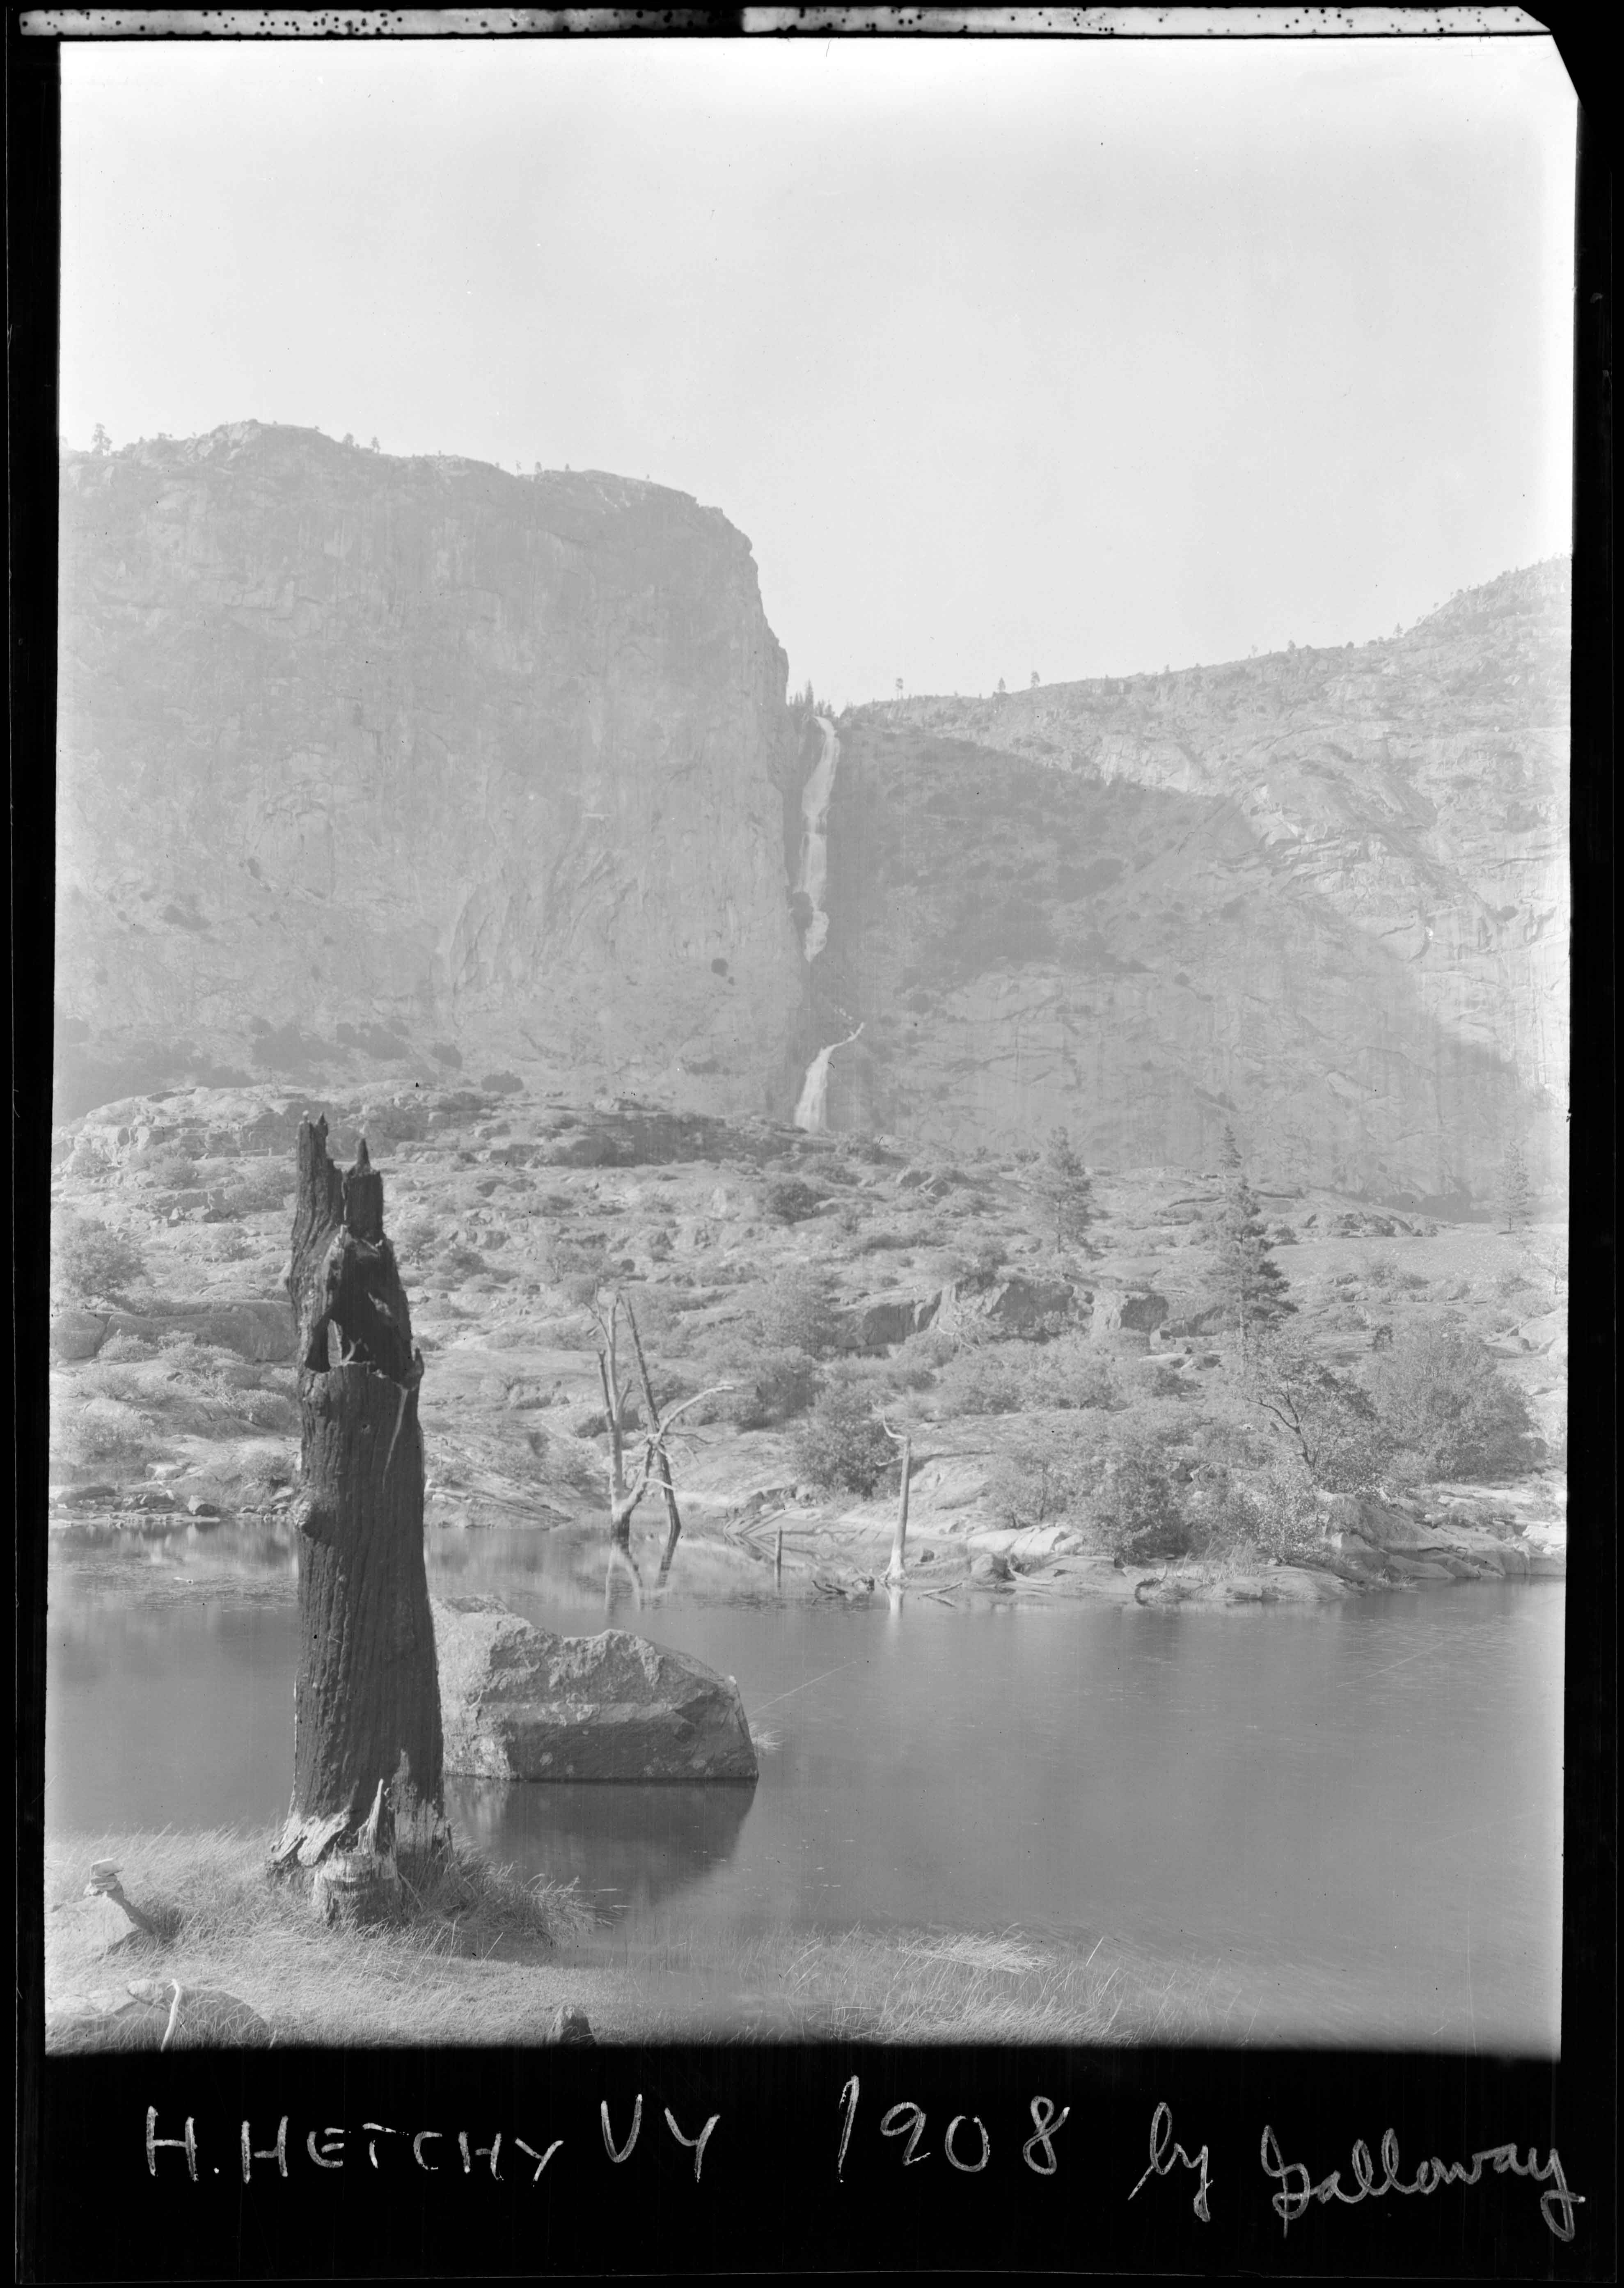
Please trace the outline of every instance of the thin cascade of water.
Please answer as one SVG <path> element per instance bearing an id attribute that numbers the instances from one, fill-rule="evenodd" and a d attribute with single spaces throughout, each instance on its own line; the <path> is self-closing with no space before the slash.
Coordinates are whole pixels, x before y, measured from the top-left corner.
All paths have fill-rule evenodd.
<path id="1" fill-rule="evenodd" d="M 829 1061 L 835 1051 L 855 1040 L 863 1029 L 861 1022 L 853 1033 L 820 1049 L 808 1068 L 793 1117 L 793 1125 L 809 1132 L 820 1132 L 824 1129 Z"/>
<path id="2" fill-rule="evenodd" d="M 824 902 L 827 886 L 827 818 L 839 759 L 839 742 L 832 719 L 818 716 L 824 741 L 819 759 L 802 791 L 803 833 L 797 891 L 807 898 L 811 912 L 803 938 L 803 956 L 809 965 L 824 950 L 830 924 Z M 824 1126 L 829 1061 L 835 1049 L 856 1038 L 861 1023 L 856 1032 L 819 1050 L 808 1067 L 793 1116 L 794 1125 L 809 1132 L 821 1132 Z"/>
<path id="3" fill-rule="evenodd" d="M 827 816 L 839 758 L 839 743 L 832 720 L 821 716 L 816 719 L 823 735 L 823 750 L 802 792 L 803 834 L 797 890 L 808 899 L 811 910 L 803 941 L 803 955 L 809 965 L 824 949 L 830 924 L 824 904 L 827 884 Z"/>

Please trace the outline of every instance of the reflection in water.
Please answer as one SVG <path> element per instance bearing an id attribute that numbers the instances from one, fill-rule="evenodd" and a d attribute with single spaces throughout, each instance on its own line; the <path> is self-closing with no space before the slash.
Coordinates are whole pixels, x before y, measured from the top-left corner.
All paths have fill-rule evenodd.
<path id="1" fill-rule="evenodd" d="M 609 1546 L 604 1593 L 604 1609 L 612 1620 L 617 1610 L 630 1604 L 634 1612 L 641 1612 L 643 1605 L 643 1587 L 641 1571 L 628 1550 L 612 1540 Z"/>
<path id="2" fill-rule="evenodd" d="M 644 1912 L 717 1871 L 733 1856 L 757 1791 L 752 1784 L 533 1784 L 457 1779 L 447 1784 L 447 1810 L 455 1828 L 500 1863 L 518 1863 L 527 1874 L 577 1883 L 593 1905 L 615 1913 Z"/>
<path id="3" fill-rule="evenodd" d="M 868 1604 L 775 1595 L 770 1561 L 753 1569 L 686 1531 L 666 1589 L 653 1583 L 657 1545 L 642 1539 L 643 1612 L 619 1567 L 616 1621 L 737 1679 L 762 1762 L 758 1786 L 453 1785 L 454 1818 L 498 1855 L 535 1873 L 570 1877 L 649 1936 L 696 1915 L 711 1933 L 928 1924 L 973 1933 L 1022 1928 L 1087 1948 L 1102 1936 L 1242 1983 L 1253 2039 L 1329 2038 L 1551 2050 L 1560 1998 L 1563 1592 L 1559 1585 L 1465 1586 L 1309 1610 L 1196 1614 L 986 1599 L 962 1611 L 908 1593 Z M 276 1821 L 288 1800 L 298 1629 L 290 1572 L 204 1576 L 202 1545 L 179 1567 L 80 1554 L 53 1566 L 48 1631 L 47 1818 L 57 1831 Z M 601 1532 L 432 1536 L 431 1586 L 497 1593 L 545 1629 L 589 1636 L 604 1627 L 605 1540 Z"/>

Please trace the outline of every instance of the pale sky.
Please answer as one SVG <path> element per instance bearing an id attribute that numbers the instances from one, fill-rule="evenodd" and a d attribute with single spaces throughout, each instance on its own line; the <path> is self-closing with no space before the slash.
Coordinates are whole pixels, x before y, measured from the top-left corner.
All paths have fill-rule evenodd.
<path id="1" fill-rule="evenodd" d="M 720 507 L 752 541 L 768 614 L 800 682 L 837 703 L 909 690 L 960 691 L 1187 664 L 1391 632 L 1462 587 L 1569 548 L 1574 98 L 1548 39 L 1352 42 L 625 41 L 89 44 L 64 48 L 62 433 L 71 443 L 202 432 L 245 417 L 378 438 L 385 450 L 645 475 Z"/>

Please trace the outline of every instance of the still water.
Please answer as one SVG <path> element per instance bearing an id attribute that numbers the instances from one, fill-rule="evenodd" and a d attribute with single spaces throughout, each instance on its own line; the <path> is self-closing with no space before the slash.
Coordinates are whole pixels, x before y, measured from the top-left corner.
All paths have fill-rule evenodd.
<path id="1" fill-rule="evenodd" d="M 1559 1584 L 1466 1586 L 1309 1609 L 1190 1613 L 982 1599 L 958 1611 L 922 1595 L 856 1609 L 746 1586 L 683 1553 L 666 1592 L 612 1618 L 737 1677 L 761 1756 L 757 1786 L 447 1785 L 453 1825 L 504 1862 L 577 1882 L 604 1918 L 601 1951 L 667 1930 L 917 1926 L 1114 1947 L 1208 1971 L 1246 1998 L 1237 2031 L 1256 2039 L 1328 2039 L 1555 2053 L 1560 2029 L 1563 1589 Z M 52 1575 L 47 1707 L 47 1823 L 55 1833 L 276 1822 L 288 1803 L 297 1626 L 287 1553 L 221 1534 L 181 1550 L 62 1553 Z M 601 1546 L 553 1535 L 491 1533 L 430 1545 L 434 1593 L 498 1593 L 537 1624 L 574 1634 L 605 1626 Z"/>

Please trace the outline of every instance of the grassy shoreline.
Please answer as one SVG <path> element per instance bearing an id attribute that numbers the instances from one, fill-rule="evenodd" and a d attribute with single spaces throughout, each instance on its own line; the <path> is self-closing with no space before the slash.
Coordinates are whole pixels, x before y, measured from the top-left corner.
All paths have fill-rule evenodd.
<path id="1" fill-rule="evenodd" d="M 600 2041 L 870 2039 L 1085 2043 L 1233 2038 L 1245 2006 L 1235 1983 L 1197 1964 L 1151 1961 L 1098 1941 L 1089 1951 L 1018 1934 L 863 1928 L 832 1933 L 783 1928 L 744 1936 L 695 1927 L 593 1947 L 592 1916 L 571 1889 L 523 1879 L 464 1849 L 433 1897 L 417 1896 L 399 1925 L 344 1934 L 325 1929 L 311 1913 L 306 1887 L 269 1875 L 268 1836 L 234 1829 L 187 1834 L 170 1831 L 50 1838 L 45 1854 L 47 2050 L 82 2045 L 88 2006 L 109 2014 L 141 1982 L 227 1994 L 259 2014 L 276 2046 L 537 2046 L 556 2039 L 559 2012 L 583 2010 Z M 134 1932 L 114 1946 L 76 1926 L 84 1879 L 93 1859 L 113 1860 L 131 1901 L 160 1927 L 161 1935 Z M 171 2046 L 189 2046 L 184 2024 Z"/>

